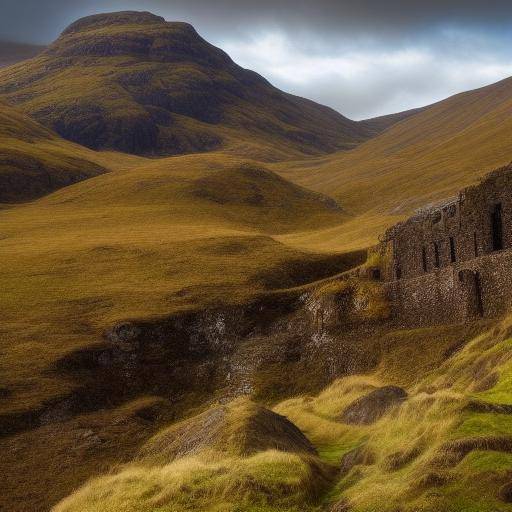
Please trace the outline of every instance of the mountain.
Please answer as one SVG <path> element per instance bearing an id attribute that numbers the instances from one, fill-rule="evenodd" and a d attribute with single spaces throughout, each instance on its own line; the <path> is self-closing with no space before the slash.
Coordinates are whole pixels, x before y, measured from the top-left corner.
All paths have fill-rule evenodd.
<path id="1" fill-rule="evenodd" d="M 363 123 L 351 121 L 331 109 L 280 91 L 259 75 L 236 65 L 227 54 L 202 39 L 192 27 L 185 23 L 167 22 L 162 18 L 146 12 L 121 12 L 89 16 L 70 25 L 54 43 L 34 59 L 0 71 L 0 96 L 65 138 L 93 149 L 111 149 L 145 155 L 167 155 L 241 146 L 244 153 L 286 155 L 319 154 L 352 147 L 374 135 L 375 128 Z"/>
<path id="2" fill-rule="evenodd" d="M 0 41 L 0 67 L 8 66 L 24 60 L 33 58 L 44 50 L 44 46 L 6 41 Z"/>
<path id="3" fill-rule="evenodd" d="M 106 171 L 105 167 L 99 163 L 94 161 L 94 156 L 91 151 L 74 144 L 65 141 L 24 114 L 0 102 L 0 203 L 11 202 L 19 202 L 33 199 L 62 187 L 102 173 Z"/>

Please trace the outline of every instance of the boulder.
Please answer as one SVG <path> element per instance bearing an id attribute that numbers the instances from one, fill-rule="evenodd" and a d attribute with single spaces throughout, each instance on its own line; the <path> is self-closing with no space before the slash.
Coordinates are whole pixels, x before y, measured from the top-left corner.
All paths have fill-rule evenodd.
<path id="1" fill-rule="evenodd" d="M 393 386 L 386 386 L 377 389 L 366 395 L 359 398 L 350 404 L 340 415 L 339 420 L 347 424 L 368 425 L 374 423 L 384 415 L 391 408 L 401 404 L 407 397 L 406 391 L 399 387 Z"/>

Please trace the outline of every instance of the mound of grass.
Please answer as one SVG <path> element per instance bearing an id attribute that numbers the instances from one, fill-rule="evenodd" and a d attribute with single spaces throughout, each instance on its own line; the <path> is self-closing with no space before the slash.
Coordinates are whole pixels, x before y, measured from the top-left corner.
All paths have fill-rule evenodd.
<path id="1" fill-rule="evenodd" d="M 116 474 L 93 480 L 53 509 L 57 511 L 110 511 L 119 510 L 148 511 L 152 510 L 173 511 L 202 510 L 209 511 L 239 511 L 243 510 L 284 511 L 314 510 L 320 493 L 330 480 L 333 471 L 316 457 L 312 447 L 300 431 L 286 419 L 242 398 L 226 406 L 209 410 L 169 429 L 148 442 L 137 461 L 121 469 Z"/>
<path id="2" fill-rule="evenodd" d="M 244 398 L 240 398 L 227 405 L 212 408 L 201 414 L 179 423 L 160 433 L 144 446 L 141 453 L 141 460 L 168 462 L 186 455 L 195 454 L 205 450 L 214 450 L 231 456 L 246 456 L 272 449 L 293 453 L 315 455 L 315 449 L 299 429 L 284 417 L 277 414 Z"/>

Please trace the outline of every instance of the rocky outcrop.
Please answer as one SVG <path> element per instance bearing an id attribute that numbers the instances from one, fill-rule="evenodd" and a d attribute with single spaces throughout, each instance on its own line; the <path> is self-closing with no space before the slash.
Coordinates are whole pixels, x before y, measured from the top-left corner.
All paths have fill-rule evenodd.
<path id="1" fill-rule="evenodd" d="M 84 412 L 117 406 L 141 396 L 158 396 L 168 401 L 175 415 L 179 417 L 192 407 L 216 401 L 224 402 L 246 394 L 263 399 L 282 398 L 320 389 L 337 377 L 368 371 L 379 363 L 379 329 L 386 327 L 379 321 L 348 320 L 362 305 L 346 298 L 318 294 L 314 289 L 307 292 L 272 294 L 246 304 L 219 307 L 177 314 L 165 319 L 146 321 L 127 321 L 114 325 L 104 333 L 103 339 L 65 356 L 52 369 L 78 384 L 73 392 L 24 415 L 0 417 L 0 429 L 7 434 L 48 423 L 62 421 Z"/>

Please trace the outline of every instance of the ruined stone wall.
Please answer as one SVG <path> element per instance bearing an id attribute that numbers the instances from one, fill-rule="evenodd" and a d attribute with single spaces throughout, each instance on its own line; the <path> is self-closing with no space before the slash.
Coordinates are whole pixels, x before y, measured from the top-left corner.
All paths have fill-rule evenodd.
<path id="1" fill-rule="evenodd" d="M 396 280 L 384 284 L 391 304 L 393 318 L 403 326 L 416 326 L 453 323 L 458 323 L 484 316 L 489 317 L 498 316 L 512 306 L 512 287 L 509 282 L 512 275 L 512 251 L 504 251 L 494 254 L 481 256 L 466 262 L 461 262 L 415 278 Z"/>
<path id="2" fill-rule="evenodd" d="M 424 211 L 412 218 L 389 229 L 379 247 L 380 253 L 389 255 L 381 269 L 390 300 L 393 305 L 393 315 L 400 323 L 420 325 L 439 323 L 461 322 L 472 317 L 497 315 L 512 304 L 512 288 L 509 284 L 512 275 L 512 181 L 512 165 L 495 171 L 486 177 L 480 184 L 463 190 L 458 197 Z"/>

